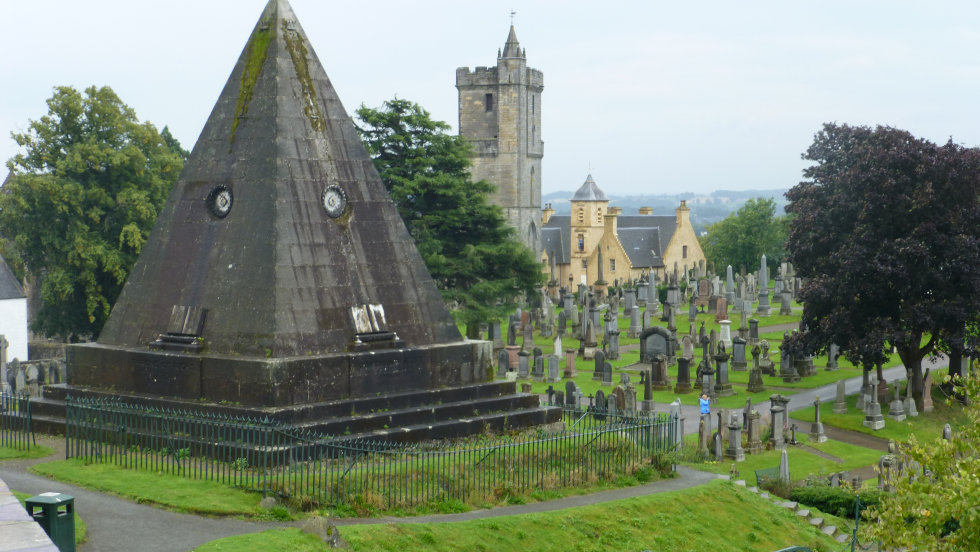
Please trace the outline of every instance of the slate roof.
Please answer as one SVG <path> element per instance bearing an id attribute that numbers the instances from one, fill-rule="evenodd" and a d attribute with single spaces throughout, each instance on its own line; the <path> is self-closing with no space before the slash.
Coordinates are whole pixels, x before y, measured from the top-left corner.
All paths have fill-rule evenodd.
<path id="1" fill-rule="evenodd" d="M 571 247 L 570 234 L 568 221 L 567 219 L 564 227 L 556 226 L 544 225 L 541 232 L 542 250 L 548 253 L 549 257 L 553 257 L 555 264 L 568 264 L 570 261 L 570 251 Z"/>
<path id="2" fill-rule="evenodd" d="M 609 201 L 609 200 L 602 190 L 596 184 L 591 174 L 589 174 L 586 180 L 580 188 L 575 193 L 571 199 L 571 201 Z"/>
<path id="3" fill-rule="evenodd" d="M 659 268 L 664 267 L 662 256 L 676 228 L 676 220 L 675 216 L 659 215 L 618 215 L 617 220 L 618 238 L 629 258 L 633 268 Z M 556 256 L 555 264 L 566 264 L 570 262 L 571 236 L 570 215 L 553 215 L 542 229 L 542 244 L 545 251 L 558 251 L 557 242 L 562 245 L 560 256 Z"/>
<path id="4" fill-rule="evenodd" d="M 2 257 L 0 257 L 0 300 L 16 299 L 21 298 L 25 298 L 26 296 L 19 282 Z"/>
<path id="5" fill-rule="evenodd" d="M 202 335 L 209 353 L 274 358 L 347 352 L 356 332 L 350 308 L 373 303 L 383 305 L 387 330 L 396 332 L 408 347 L 461 342 L 462 337 L 361 142 L 359 135 L 289 4 L 284 0 L 268 1 L 150 235 L 97 342 L 107 346 L 143 347 L 167 330 L 174 305 L 207 309 Z M 333 196 L 329 212 L 322 199 L 328 190 Z"/>

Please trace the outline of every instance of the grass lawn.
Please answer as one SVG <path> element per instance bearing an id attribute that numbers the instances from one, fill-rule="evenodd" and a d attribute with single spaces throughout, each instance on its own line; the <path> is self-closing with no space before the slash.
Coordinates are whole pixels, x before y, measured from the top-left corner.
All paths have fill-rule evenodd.
<path id="1" fill-rule="evenodd" d="M 225 484 L 191 479 L 159 472 L 132 470 L 109 464 L 87 464 L 78 458 L 39 464 L 31 467 L 32 472 L 64 482 L 130 499 L 138 503 L 148 503 L 179 511 L 205 515 L 227 516 L 262 517 L 268 515 L 259 505 L 261 494 L 240 490 Z"/>
<path id="2" fill-rule="evenodd" d="M 863 425 L 864 414 L 856 408 L 857 395 L 847 397 L 848 414 L 833 414 L 834 401 L 828 401 L 821 404 L 821 422 L 827 425 L 855 431 L 898 442 L 905 442 L 913 433 L 919 442 L 931 441 L 941 436 L 943 427 L 948 422 L 955 428 L 962 425 L 966 419 L 958 403 L 946 404 L 938 387 L 933 387 L 934 411 L 930 413 L 921 413 L 916 417 L 899 422 L 887 417 L 888 404 L 881 404 L 882 412 L 885 418 L 885 428 L 875 431 Z M 811 423 L 814 418 L 813 406 L 790 413 L 790 418 Z"/>
<path id="3" fill-rule="evenodd" d="M 791 476 L 792 480 L 802 480 L 811 475 L 821 475 L 868 466 L 877 462 L 882 454 L 878 451 L 833 440 L 822 443 L 810 443 L 807 435 L 797 431 L 797 441 L 845 461 L 840 463 L 818 456 L 800 447 L 789 445 L 787 449 Z M 744 462 L 735 463 L 740 475 L 749 485 L 757 485 L 755 470 L 778 467 L 780 461 L 781 451 L 770 450 L 757 454 L 747 454 Z M 691 464 L 691 468 L 722 474 L 729 474 L 733 460 L 724 460 L 720 462 L 711 461 L 700 464 Z M 697 435 L 690 435 L 685 438 L 686 446 L 697 447 Z"/>
<path id="4" fill-rule="evenodd" d="M 799 519 L 793 512 L 775 506 L 759 496 L 726 482 L 716 481 L 694 488 L 551 512 L 507 516 L 489 519 L 439 524 L 386 524 L 342 526 L 340 535 L 349 542 L 352 550 L 401 552 L 409 550 L 444 551 L 585 551 L 636 550 L 677 551 L 708 550 L 715 552 L 753 550 L 774 550 L 794 545 L 804 545 L 816 550 L 838 550 L 841 545 Z M 218 540 L 198 548 L 197 552 L 260 550 L 270 551 L 289 550 L 316 551 L 328 549 L 295 529 L 285 529 Z"/>
<path id="5" fill-rule="evenodd" d="M 0 461 L 12 459 L 26 459 L 41 458 L 53 454 L 53 450 L 48 447 L 38 445 L 30 447 L 30 450 L 17 450 L 10 447 L 0 446 Z"/>
<path id="6" fill-rule="evenodd" d="M 85 542 L 87 535 L 87 527 L 83 520 L 77 514 L 74 516 L 75 538 L 74 540 L 76 545 Z M 22 506 L 25 504 L 26 499 L 31 498 L 31 495 L 14 491 L 12 491 L 13 495 L 19 500 Z"/>

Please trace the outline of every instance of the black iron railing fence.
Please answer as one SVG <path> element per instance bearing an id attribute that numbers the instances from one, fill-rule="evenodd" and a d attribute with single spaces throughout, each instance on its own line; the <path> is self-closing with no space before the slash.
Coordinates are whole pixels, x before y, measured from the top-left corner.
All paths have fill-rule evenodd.
<path id="1" fill-rule="evenodd" d="M 0 446 L 11 448 L 18 451 L 29 450 L 32 445 L 36 445 L 31 418 L 30 403 L 30 397 L 26 394 L 12 394 L 0 393 Z"/>
<path id="2" fill-rule="evenodd" d="M 631 474 L 650 465 L 655 456 L 674 449 L 677 418 L 662 413 L 642 416 L 614 415 L 601 411 L 565 409 L 563 430 L 552 432 L 541 429 L 512 436 L 484 435 L 451 442 L 406 443 L 365 439 L 361 436 L 330 436 L 290 429 L 272 421 L 149 408 L 112 401 L 68 397 L 66 404 L 66 456 L 92 462 L 110 463 L 133 469 L 145 469 L 223 483 L 318 504 L 349 504 L 359 501 L 385 508 L 410 507 L 432 501 L 455 500 L 473 504 L 495 502 L 509 494 L 590 484 Z"/>

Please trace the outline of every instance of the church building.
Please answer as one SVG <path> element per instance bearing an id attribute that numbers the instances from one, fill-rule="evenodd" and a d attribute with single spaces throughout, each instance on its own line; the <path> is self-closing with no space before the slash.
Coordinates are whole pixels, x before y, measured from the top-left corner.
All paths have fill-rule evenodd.
<path id="1" fill-rule="evenodd" d="M 690 210 L 683 199 L 673 215 L 654 215 L 650 207 L 641 207 L 638 215 L 623 215 L 619 207 L 610 207 L 608 199 L 590 174 L 571 199 L 571 215 L 556 215 L 550 205 L 546 205 L 542 215 L 542 247 L 541 258 L 552 280 L 561 286 L 576 287 L 579 283 L 590 285 L 604 282 L 610 285 L 654 272 L 660 281 L 677 266 L 678 271 L 686 271 L 695 267 L 704 268 L 705 258 L 690 221 Z"/>
<path id="2" fill-rule="evenodd" d="M 518 237 L 536 254 L 540 251 L 541 207 L 541 163 L 543 155 L 543 142 L 541 138 L 541 95 L 543 88 L 543 73 L 527 66 L 525 50 L 521 48 L 512 24 L 503 50 L 498 50 L 496 67 L 457 68 L 456 85 L 459 96 L 459 134 L 468 140 L 473 147 L 471 173 L 474 180 L 487 180 L 498 188 L 490 201 L 501 206 L 510 225 L 516 229 Z"/>

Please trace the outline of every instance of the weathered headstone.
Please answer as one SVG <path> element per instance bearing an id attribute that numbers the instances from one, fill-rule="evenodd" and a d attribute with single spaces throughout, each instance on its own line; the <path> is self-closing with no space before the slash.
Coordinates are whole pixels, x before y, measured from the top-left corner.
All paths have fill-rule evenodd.
<path id="1" fill-rule="evenodd" d="M 793 383 L 802 381 L 796 370 L 795 361 L 792 355 L 789 352 L 785 337 L 783 342 L 780 346 L 780 376 L 783 380 L 784 383 Z"/>
<path id="2" fill-rule="evenodd" d="M 820 401 L 819 397 L 814 400 L 815 415 L 815 419 L 811 426 L 809 437 L 812 442 L 821 443 L 826 442 L 828 438 L 824 432 L 823 425 L 820 420 Z"/>
<path id="3" fill-rule="evenodd" d="M 906 396 L 904 400 L 904 407 L 907 417 L 917 417 L 919 414 L 914 398 L 911 392 L 911 385 L 907 385 L 906 390 Z"/>
<path id="4" fill-rule="evenodd" d="M 884 417 L 882 415 L 876 391 L 875 392 L 870 393 L 870 399 L 866 406 L 866 416 L 863 425 L 874 430 L 879 430 L 885 427 Z M 876 388 L 876 382 L 872 379 L 872 389 Z"/>
<path id="5" fill-rule="evenodd" d="M 728 428 L 728 446 L 725 452 L 725 457 L 732 459 L 737 462 L 745 461 L 745 453 L 741 443 L 741 428 L 737 416 L 732 416 L 729 421 Z"/>
<path id="6" fill-rule="evenodd" d="M 618 385 L 614 387 L 612 392 L 610 396 L 615 398 L 616 411 L 621 414 L 625 411 L 626 405 L 626 395 L 625 390 L 622 385 Z"/>
<path id="7" fill-rule="evenodd" d="M 890 403 L 888 417 L 897 421 L 903 421 L 906 419 L 906 415 L 903 402 L 901 398 L 900 389 L 900 382 L 896 380 L 894 387 L 894 398 Z"/>
<path id="8" fill-rule="evenodd" d="M 715 394 L 720 397 L 730 396 L 735 394 L 732 384 L 729 380 L 728 365 L 729 355 L 726 351 L 723 345 L 719 344 L 719 352 L 713 357 L 716 364 L 716 380 L 714 388 Z"/>
<path id="9" fill-rule="evenodd" d="M 547 368 L 547 382 L 551 383 L 555 383 L 561 380 L 560 369 L 560 358 L 556 355 L 549 355 L 546 360 Z"/>
<path id="10" fill-rule="evenodd" d="M 603 366 L 602 378 L 601 385 L 606 386 L 612 386 L 612 366 L 609 362 L 605 362 Z"/>
<path id="11" fill-rule="evenodd" d="M 579 407 L 578 403 L 576 402 L 577 394 L 578 389 L 576 383 L 572 381 L 566 381 L 565 392 L 565 401 L 566 406 L 573 407 Z"/>
<path id="12" fill-rule="evenodd" d="M 728 302 L 723 298 L 719 298 L 716 305 L 715 321 L 720 323 L 721 321 L 729 319 L 728 310 Z"/>
<path id="13" fill-rule="evenodd" d="M 565 367 L 563 375 L 564 378 L 573 378 L 577 377 L 577 372 L 575 363 L 576 355 L 575 349 L 565 349 Z"/>
<path id="14" fill-rule="evenodd" d="M 633 339 L 638 338 L 642 332 L 643 326 L 642 324 L 640 307 L 638 305 L 634 305 L 629 311 L 630 319 L 630 324 L 627 331 L 627 337 Z"/>
<path id="15" fill-rule="evenodd" d="M 518 379 L 527 379 L 530 375 L 530 353 L 525 350 L 518 351 Z"/>
<path id="16" fill-rule="evenodd" d="M 931 393 L 932 387 L 932 381 L 931 370 L 927 370 L 924 378 L 923 389 L 923 395 L 922 399 L 923 403 L 923 407 L 922 411 L 926 413 L 933 411 L 934 407 Z"/>
<path id="17" fill-rule="evenodd" d="M 601 351 L 597 351 L 593 359 L 594 361 L 594 368 L 592 380 L 596 381 L 602 381 L 602 376 L 603 368 L 605 361 L 605 354 Z"/>
<path id="18" fill-rule="evenodd" d="M 847 414 L 847 406 L 845 392 L 845 384 L 844 380 L 839 380 L 836 387 L 835 403 L 832 411 L 836 414 Z"/>
<path id="19" fill-rule="evenodd" d="M 505 377 L 509 367 L 509 356 L 507 350 L 501 349 L 498 353 L 498 362 L 497 377 Z"/>
<path id="20" fill-rule="evenodd" d="M 667 365 L 666 356 L 658 353 L 651 361 L 653 378 L 652 384 L 653 390 L 666 390 L 670 388 L 670 381 L 667 372 Z"/>
<path id="21" fill-rule="evenodd" d="M 839 354 L 839 347 L 836 343 L 831 343 L 828 348 L 828 359 L 824 370 L 831 371 L 838 370 L 839 368 L 837 361 Z"/>
<path id="22" fill-rule="evenodd" d="M 732 341 L 732 371 L 745 371 L 748 366 L 746 354 L 746 340 L 740 337 L 735 337 Z"/>
<path id="23" fill-rule="evenodd" d="M 747 424 L 746 423 L 748 437 L 747 452 L 750 454 L 756 454 L 763 451 L 763 446 L 761 440 L 761 415 L 757 410 L 752 410 L 749 414 Z"/>

